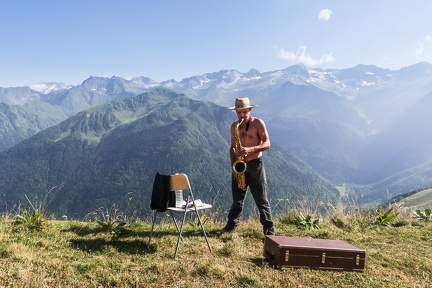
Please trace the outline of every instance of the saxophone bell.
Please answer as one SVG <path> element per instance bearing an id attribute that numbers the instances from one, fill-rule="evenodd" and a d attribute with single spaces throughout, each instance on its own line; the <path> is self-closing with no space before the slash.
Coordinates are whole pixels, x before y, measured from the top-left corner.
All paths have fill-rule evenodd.
<path id="1" fill-rule="evenodd" d="M 247 163 L 240 159 L 233 163 L 233 172 L 238 175 L 243 174 L 246 172 L 247 168 Z"/>

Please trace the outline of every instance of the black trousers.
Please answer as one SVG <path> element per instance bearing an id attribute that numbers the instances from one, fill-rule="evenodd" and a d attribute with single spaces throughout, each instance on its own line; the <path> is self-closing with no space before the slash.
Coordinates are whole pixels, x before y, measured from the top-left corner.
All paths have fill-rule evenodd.
<path id="1" fill-rule="evenodd" d="M 250 190 L 260 214 L 260 222 L 263 226 L 265 230 L 274 226 L 270 206 L 267 195 L 268 189 L 264 165 L 261 158 L 257 158 L 246 163 L 247 167 L 245 174 L 246 187 L 249 187 Z M 244 191 L 238 188 L 237 181 L 233 175 L 232 180 L 232 194 L 233 202 L 228 215 L 228 226 L 235 227 L 238 223 L 243 210 L 247 189 Z"/>

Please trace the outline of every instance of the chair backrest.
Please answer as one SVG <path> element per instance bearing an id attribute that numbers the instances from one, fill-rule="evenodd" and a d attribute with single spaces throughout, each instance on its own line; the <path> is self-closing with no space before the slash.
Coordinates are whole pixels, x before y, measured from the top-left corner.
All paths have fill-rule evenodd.
<path id="1" fill-rule="evenodd" d="M 191 188 L 190 183 L 186 174 L 180 173 L 181 174 L 177 174 L 171 175 L 170 184 L 170 189 L 171 191 L 180 190 L 191 190 Z"/>

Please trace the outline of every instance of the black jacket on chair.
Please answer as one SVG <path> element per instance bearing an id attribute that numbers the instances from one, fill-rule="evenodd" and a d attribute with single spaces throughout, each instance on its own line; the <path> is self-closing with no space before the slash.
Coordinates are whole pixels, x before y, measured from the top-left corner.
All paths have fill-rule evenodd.
<path id="1" fill-rule="evenodd" d="M 165 212 L 167 209 L 167 207 L 175 206 L 175 193 L 170 191 L 170 175 L 163 175 L 157 172 L 154 181 L 152 193 L 151 200 L 150 208 L 153 210 L 157 209 L 157 212 Z"/>

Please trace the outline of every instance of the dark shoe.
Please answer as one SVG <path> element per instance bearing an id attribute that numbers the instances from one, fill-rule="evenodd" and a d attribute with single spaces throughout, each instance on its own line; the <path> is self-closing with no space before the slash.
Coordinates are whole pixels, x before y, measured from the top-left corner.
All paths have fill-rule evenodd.
<path id="1" fill-rule="evenodd" d="M 226 226 L 220 231 L 223 233 L 231 233 L 235 232 L 237 225 L 238 224 L 226 224 Z"/>
<path id="2" fill-rule="evenodd" d="M 274 226 L 270 226 L 272 227 L 264 227 L 264 231 L 263 229 L 264 235 L 275 235 L 275 230 Z"/>

